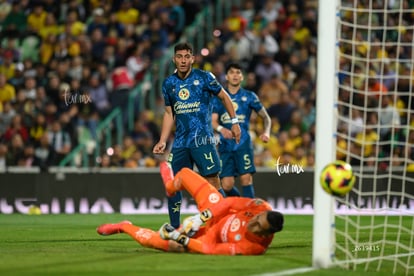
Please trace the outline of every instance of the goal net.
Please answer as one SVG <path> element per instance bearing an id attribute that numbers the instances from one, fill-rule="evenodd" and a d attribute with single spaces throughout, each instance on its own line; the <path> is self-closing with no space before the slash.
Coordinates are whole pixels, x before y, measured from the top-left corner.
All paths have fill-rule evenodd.
<path id="1" fill-rule="evenodd" d="M 317 116 L 324 116 L 318 122 L 325 125 L 317 127 L 317 141 L 315 175 L 315 202 L 313 262 L 315 266 L 341 265 L 349 269 L 372 271 L 382 271 L 407 275 L 414 272 L 414 100 L 412 96 L 414 83 L 414 2 L 406 0 L 328 0 L 319 2 L 320 6 L 326 4 L 335 10 L 328 11 L 328 7 L 320 7 L 319 36 L 318 47 L 324 48 L 318 50 L 318 55 L 327 55 L 318 59 L 318 75 L 318 87 Z M 354 188 L 346 197 L 333 199 L 323 194 L 317 180 L 322 167 L 335 159 L 344 160 L 352 165 L 357 181 Z M 329 234 L 322 238 L 317 236 L 319 226 L 329 228 Z M 330 77 L 334 80 L 331 87 L 321 83 Z M 321 18 L 324 14 L 334 22 L 321 22 Z M 329 62 L 329 48 L 335 49 Z M 322 99 L 334 90 L 332 98 Z M 331 123 L 323 113 L 334 117 Z M 332 150 L 326 150 L 326 145 L 332 145 Z M 332 108 L 328 105 L 332 99 Z"/>

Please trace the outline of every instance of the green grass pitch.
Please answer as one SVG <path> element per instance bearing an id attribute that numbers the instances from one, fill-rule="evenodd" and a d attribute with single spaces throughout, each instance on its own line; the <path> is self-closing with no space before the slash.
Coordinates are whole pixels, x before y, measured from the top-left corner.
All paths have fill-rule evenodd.
<path id="1" fill-rule="evenodd" d="M 166 253 L 152 249 L 143 248 L 128 236 L 124 234 L 103 237 L 98 235 L 95 230 L 97 226 L 103 223 L 116 222 L 127 219 L 140 226 L 156 229 L 164 222 L 168 220 L 167 215 L 130 215 L 110 214 L 88 215 L 22 215 L 14 214 L 12 215 L 0 215 L 0 275 L 216 275 L 262 275 L 277 275 L 286 270 L 311 267 L 312 239 L 312 216 L 289 215 L 285 219 L 285 229 L 280 233 L 276 235 L 272 244 L 265 255 L 259 256 L 209 256 L 193 254 Z M 357 273 L 339 268 L 310 271 L 301 275 L 362 275 Z M 368 275 L 391 275 L 391 266 L 378 273 L 373 269 L 363 274 Z"/>

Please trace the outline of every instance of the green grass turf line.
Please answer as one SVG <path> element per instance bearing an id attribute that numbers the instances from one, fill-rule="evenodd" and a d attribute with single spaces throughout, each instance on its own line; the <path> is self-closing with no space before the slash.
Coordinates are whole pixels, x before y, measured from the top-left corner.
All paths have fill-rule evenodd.
<path id="1" fill-rule="evenodd" d="M 14 215 L 0 215 L 0 275 L 217 275 L 262 275 L 267 273 L 272 274 L 287 270 L 311 266 L 312 238 L 312 216 L 302 216 L 296 215 L 286 216 L 284 230 L 275 236 L 273 243 L 264 256 L 207 256 L 192 254 L 166 253 L 152 249 L 143 248 L 128 236 L 124 234 L 101 237 L 96 232 L 96 227 L 103 223 L 116 222 L 127 219 L 138 225 L 157 230 L 163 222 L 169 221 L 167 215 L 129 215 L 111 214 L 89 215 Z M 354 271 L 348 271 L 338 268 L 326 270 L 318 270 L 302 275 L 355 275 Z M 372 275 L 391 275 L 388 269 L 384 273 L 370 272 L 363 274 Z"/>

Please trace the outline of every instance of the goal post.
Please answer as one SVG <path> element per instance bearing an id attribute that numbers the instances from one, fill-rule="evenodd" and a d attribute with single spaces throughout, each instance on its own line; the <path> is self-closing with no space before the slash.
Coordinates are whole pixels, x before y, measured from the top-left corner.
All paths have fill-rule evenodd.
<path id="1" fill-rule="evenodd" d="M 383 271 L 390 274 L 408 275 L 414 271 L 414 2 L 406 0 L 320 0 L 318 4 L 318 37 L 316 118 L 313 234 L 312 263 L 314 267 L 323 268 L 335 265 L 358 271 Z M 338 198 L 327 195 L 320 186 L 319 179 L 323 166 L 337 159 L 350 163 L 356 176 L 356 182 L 351 192 L 344 197 Z"/>
<path id="2" fill-rule="evenodd" d="M 314 209 L 313 226 L 313 237 L 312 262 L 314 267 L 326 268 L 332 264 L 332 256 L 334 248 L 334 233 L 333 229 L 334 221 L 334 203 L 333 198 L 323 191 L 319 183 L 319 177 L 323 167 L 330 162 L 334 161 L 335 155 L 336 141 L 335 134 L 336 130 L 335 111 L 335 97 L 337 89 L 335 73 L 336 69 L 335 63 L 336 57 L 336 26 L 335 22 L 336 18 L 336 6 L 337 0 L 320 0 L 318 6 L 318 21 L 317 78 L 316 85 L 317 89 L 316 108 L 315 166 L 314 181 L 314 198 L 313 205 Z"/>

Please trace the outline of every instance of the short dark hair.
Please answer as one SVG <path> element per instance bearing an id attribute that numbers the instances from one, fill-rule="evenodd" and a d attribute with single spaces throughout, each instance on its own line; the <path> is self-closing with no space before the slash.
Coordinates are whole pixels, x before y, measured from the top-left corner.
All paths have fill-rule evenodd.
<path id="1" fill-rule="evenodd" d="M 241 68 L 240 64 L 236 63 L 231 63 L 227 65 L 226 68 L 225 72 L 226 72 L 227 74 L 230 69 L 235 69 L 242 70 L 242 66 Z"/>
<path id="2" fill-rule="evenodd" d="M 175 45 L 174 49 L 174 53 L 176 53 L 178 51 L 183 50 L 187 50 L 191 53 L 193 53 L 193 47 L 190 43 L 186 42 L 181 42 L 183 43 L 179 43 Z"/>
<path id="3" fill-rule="evenodd" d="M 269 232 L 274 233 L 279 232 L 283 229 L 284 219 L 283 214 L 279 212 L 275 211 L 268 211 L 267 214 L 267 219 L 269 223 L 270 227 L 269 228 Z"/>

